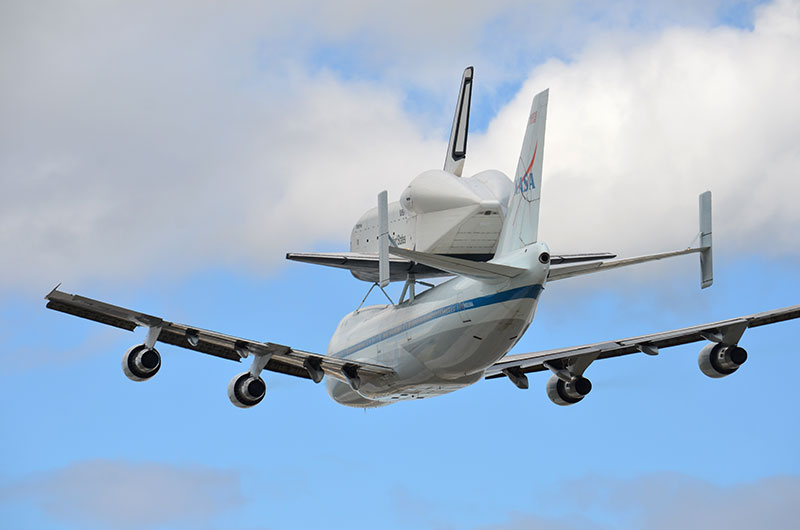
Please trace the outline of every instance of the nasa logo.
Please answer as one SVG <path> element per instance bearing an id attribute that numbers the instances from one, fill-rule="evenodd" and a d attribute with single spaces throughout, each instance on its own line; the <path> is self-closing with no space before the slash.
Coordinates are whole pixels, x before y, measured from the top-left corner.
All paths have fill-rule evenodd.
<path id="1" fill-rule="evenodd" d="M 530 115 L 529 120 L 529 125 L 536 123 L 537 115 L 537 111 L 535 111 Z"/>
<path id="2" fill-rule="evenodd" d="M 514 194 L 526 192 L 530 189 L 535 189 L 534 177 L 532 171 L 532 166 L 533 166 L 538 148 L 538 141 L 535 146 L 532 158 L 530 163 L 526 169 L 524 175 L 516 182 Z M 534 111 L 533 119 L 535 120 L 535 113 Z"/>
<path id="3" fill-rule="evenodd" d="M 534 179 L 532 173 L 526 173 L 517 183 L 515 188 L 515 193 L 522 193 L 535 188 Z"/>

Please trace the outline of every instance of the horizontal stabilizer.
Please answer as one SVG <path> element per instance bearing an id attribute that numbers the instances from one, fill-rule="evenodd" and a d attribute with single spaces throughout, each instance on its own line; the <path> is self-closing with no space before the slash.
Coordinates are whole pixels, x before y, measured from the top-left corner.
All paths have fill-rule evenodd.
<path id="1" fill-rule="evenodd" d="M 294 261 L 307 263 L 349 270 L 359 280 L 370 282 L 379 282 L 379 258 L 377 254 L 346 252 L 338 253 L 286 253 L 286 259 Z M 389 281 L 406 281 L 409 275 L 414 275 L 417 279 L 421 279 L 452 276 L 451 273 L 406 259 L 389 255 Z"/>
<path id="2" fill-rule="evenodd" d="M 348 270 L 358 279 L 372 283 L 379 281 L 379 258 L 377 254 L 350 252 L 316 253 L 295 253 L 286 253 L 287 260 L 331 267 Z M 409 259 L 389 255 L 389 278 L 391 282 L 406 281 L 411 274 L 418 279 L 426 279 L 452 276 L 454 273 Z M 591 254 L 577 254 L 551 255 L 551 265 L 578 263 L 615 258 L 616 254 L 606 253 L 593 253 Z M 468 261 L 481 261 L 467 258 L 463 256 L 458 259 Z"/>
<path id="3" fill-rule="evenodd" d="M 702 252 L 703 248 L 687 248 L 687 249 L 654 254 L 605 262 L 604 261 L 561 267 L 555 267 L 550 269 L 548 276 L 548 281 L 553 281 L 592 273 L 632 265 L 674 257 L 694 253 Z"/>
<path id="4" fill-rule="evenodd" d="M 711 192 L 707 191 L 699 195 L 699 207 L 700 243 L 698 247 L 692 247 L 685 249 L 611 261 L 598 261 L 576 265 L 551 268 L 548 274 L 548 281 L 553 281 L 621 267 L 695 253 L 700 253 L 701 275 L 701 288 L 705 288 L 711 285 L 713 281 L 712 254 Z M 552 261 L 553 266 L 558 262 Z"/>
<path id="5" fill-rule="evenodd" d="M 442 255 L 426 253 L 397 248 L 390 248 L 389 253 L 419 263 L 455 274 L 481 280 L 493 280 L 514 278 L 526 270 L 524 269 L 487 262 L 476 262 Z"/>
<path id="6" fill-rule="evenodd" d="M 585 253 L 581 254 L 569 254 L 557 255 L 551 254 L 550 265 L 564 265 L 572 263 L 581 263 L 591 261 L 604 260 L 616 258 L 618 255 L 611 253 Z"/>

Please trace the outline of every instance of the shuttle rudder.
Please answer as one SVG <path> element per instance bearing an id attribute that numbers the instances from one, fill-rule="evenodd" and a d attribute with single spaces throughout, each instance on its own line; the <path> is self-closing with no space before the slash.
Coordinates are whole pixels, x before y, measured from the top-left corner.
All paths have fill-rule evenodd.
<path id="1" fill-rule="evenodd" d="M 466 154 L 473 75 L 474 68 L 471 66 L 465 69 L 463 74 L 458 98 L 447 152 L 443 170 L 460 177 L 463 171 Z"/>

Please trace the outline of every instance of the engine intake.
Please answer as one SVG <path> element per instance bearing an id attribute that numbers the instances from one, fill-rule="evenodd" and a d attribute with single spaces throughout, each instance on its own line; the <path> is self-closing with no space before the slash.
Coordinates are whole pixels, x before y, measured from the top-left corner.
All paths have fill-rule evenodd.
<path id="1" fill-rule="evenodd" d="M 701 371 L 707 376 L 713 378 L 719 378 L 724 377 L 733 373 L 747 360 L 747 351 L 737 345 L 725 345 L 718 343 L 713 343 L 705 346 L 700 352 L 698 358 L 698 364 Z"/>
<path id="2" fill-rule="evenodd" d="M 261 402 L 265 395 L 266 391 L 266 383 L 259 377 L 253 377 L 250 372 L 245 372 L 235 376 L 230 382 L 227 389 L 229 398 L 234 405 L 240 408 L 248 408 L 256 405 Z"/>
<path id="3" fill-rule="evenodd" d="M 547 386 L 547 394 L 551 401 L 556 404 L 562 406 L 567 406 L 580 402 L 591 390 L 592 386 L 590 381 L 584 377 L 579 377 L 573 382 L 565 382 L 557 376 L 553 374 L 548 381 Z"/>
<path id="4" fill-rule="evenodd" d="M 128 378 L 134 381 L 144 381 L 154 376 L 159 370 L 161 366 L 161 357 L 157 350 L 150 348 L 140 344 L 132 347 L 125 352 L 122 361 L 122 367 L 125 374 Z"/>

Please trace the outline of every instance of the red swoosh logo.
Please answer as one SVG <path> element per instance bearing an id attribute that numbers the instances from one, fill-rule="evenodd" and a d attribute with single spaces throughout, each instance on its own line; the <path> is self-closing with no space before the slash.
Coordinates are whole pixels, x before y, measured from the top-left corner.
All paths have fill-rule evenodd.
<path id="1" fill-rule="evenodd" d="M 538 140 L 537 143 L 535 147 L 532 159 L 524 174 L 525 175 L 529 173 L 535 160 L 536 154 L 538 147 Z"/>

